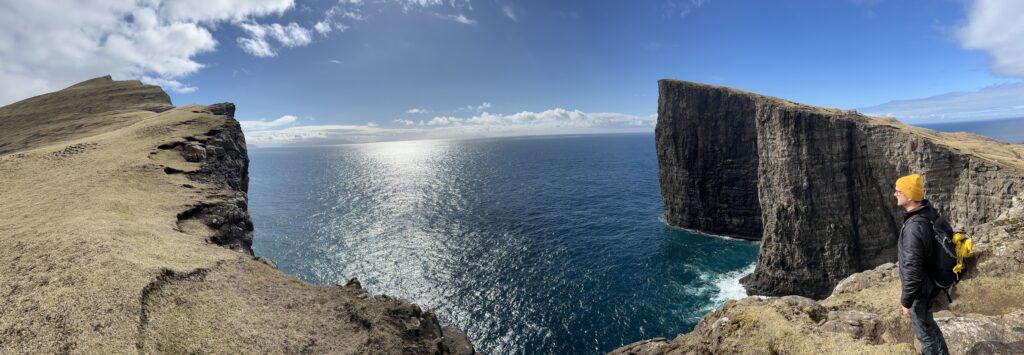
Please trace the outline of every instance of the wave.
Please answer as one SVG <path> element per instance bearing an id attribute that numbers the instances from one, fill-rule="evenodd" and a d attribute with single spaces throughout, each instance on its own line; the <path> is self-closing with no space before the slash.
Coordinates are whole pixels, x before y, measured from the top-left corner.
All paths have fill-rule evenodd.
<path id="1" fill-rule="evenodd" d="M 715 234 L 687 228 L 672 225 L 668 224 L 663 215 L 658 217 L 659 221 L 666 227 L 673 230 L 683 231 L 691 234 L 710 237 L 717 238 L 734 241 L 740 241 L 752 243 L 759 243 L 759 240 L 754 240 L 724 235 Z"/>
<path id="2" fill-rule="evenodd" d="M 757 263 L 755 261 L 743 269 L 725 273 L 718 276 L 712 282 L 718 290 L 717 294 L 712 298 L 713 304 L 717 307 L 729 300 L 743 298 L 747 296 L 746 291 L 740 282 L 741 278 L 753 272 Z"/>

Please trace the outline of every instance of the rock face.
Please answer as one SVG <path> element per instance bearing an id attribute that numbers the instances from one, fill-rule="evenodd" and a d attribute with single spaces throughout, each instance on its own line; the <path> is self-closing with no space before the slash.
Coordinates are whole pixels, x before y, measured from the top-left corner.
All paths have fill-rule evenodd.
<path id="1" fill-rule="evenodd" d="M 278 271 L 271 262 L 251 255 L 253 225 L 247 211 L 248 163 L 244 138 L 230 103 L 174 107 L 158 87 L 102 77 L 0 108 L 0 241 L 0 353 L 362 353 L 473 354 L 473 346 L 459 330 L 440 326 L 434 314 L 402 300 L 366 293 L 356 280 L 345 286 L 314 286 Z"/>
<path id="2" fill-rule="evenodd" d="M 909 319 L 901 314 L 898 298 L 900 293 L 899 278 L 895 264 L 887 263 L 874 269 L 852 275 L 840 282 L 830 296 L 820 301 L 797 296 L 769 297 L 757 296 L 728 301 L 721 307 L 704 316 L 693 331 L 670 340 L 661 338 L 639 341 L 616 349 L 612 354 L 705 354 L 728 353 L 750 354 L 773 353 L 839 353 L 916 354 L 915 341 Z M 948 304 L 942 296 L 936 300 L 934 317 L 942 330 L 951 354 L 1016 354 L 1024 350 L 1024 281 L 1020 274 L 1024 269 L 1024 259 L 1018 256 L 1024 248 L 1024 213 L 1018 210 L 1024 205 L 1019 202 L 996 221 L 977 226 L 975 257 L 968 260 L 968 268 L 954 292 L 954 301 Z"/>
<path id="3" fill-rule="evenodd" d="M 946 134 L 904 125 L 894 120 L 868 117 L 854 112 L 808 106 L 728 88 L 671 80 L 660 80 L 659 117 L 656 132 L 661 187 L 665 202 L 665 219 L 670 225 L 707 232 L 763 240 L 755 272 L 743 280 L 750 295 L 802 295 L 814 298 L 825 298 L 839 281 L 854 273 L 895 261 L 899 217 L 892 195 L 894 181 L 900 176 L 918 172 L 925 176 L 927 196 L 956 229 L 967 229 L 996 219 L 1011 207 L 1013 198 L 1024 192 L 1024 146 L 1007 144 L 968 134 Z"/>
<path id="4" fill-rule="evenodd" d="M 758 197 L 758 150 L 755 120 L 749 119 L 755 115 L 754 97 L 731 91 L 712 91 L 700 85 L 679 85 L 675 82 L 660 82 L 659 117 L 656 128 L 656 141 L 659 164 L 659 178 L 665 206 L 665 221 L 672 226 L 756 240 L 761 238 L 763 227 L 761 219 L 762 212 Z"/>

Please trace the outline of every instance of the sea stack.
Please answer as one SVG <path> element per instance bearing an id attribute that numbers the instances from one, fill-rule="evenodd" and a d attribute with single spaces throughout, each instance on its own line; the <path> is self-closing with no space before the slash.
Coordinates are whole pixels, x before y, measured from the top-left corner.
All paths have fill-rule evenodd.
<path id="1" fill-rule="evenodd" d="M 659 81 L 659 114 L 656 133 L 661 188 L 665 203 L 665 221 L 672 226 L 749 239 L 760 239 L 762 243 L 755 272 L 744 280 L 748 293 L 762 295 L 800 295 L 815 298 L 827 297 L 839 281 L 854 273 L 896 260 L 896 238 L 901 221 L 892 196 L 894 181 L 900 176 L 918 172 L 926 178 L 927 196 L 956 229 L 965 230 L 992 221 L 1013 207 L 1014 199 L 1024 191 L 1024 146 L 1009 144 L 966 133 L 940 133 L 903 124 L 893 119 L 871 117 L 850 111 L 809 106 L 729 88 L 675 80 Z"/>
<path id="2" fill-rule="evenodd" d="M 245 139 L 230 103 L 174 107 L 162 89 L 135 81 L 114 81 L 107 75 L 52 93 L 34 97 L 0 108 L 0 305 L 0 353 L 474 353 L 473 347 L 461 331 L 441 326 L 434 314 L 402 300 L 368 294 L 355 280 L 344 286 L 308 284 L 276 269 L 271 262 L 252 255 L 253 226 L 247 209 L 248 161 Z"/>

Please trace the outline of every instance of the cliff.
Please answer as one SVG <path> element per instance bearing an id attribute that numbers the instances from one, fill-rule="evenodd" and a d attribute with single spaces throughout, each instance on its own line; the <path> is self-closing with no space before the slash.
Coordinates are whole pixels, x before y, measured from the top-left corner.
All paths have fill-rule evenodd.
<path id="1" fill-rule="evenodd" d="M 473 353 L 472 346 L 460 331 L 439 325 L 433 313 L 398 299 L 367 294 L 354 279 L 344 286 L 313 286 L 277 270 L 272 262 L 252 256 L 252 223 L 247 211 L 248 163 L 245 142 L 231 103 L 174 107 L 160 87 L 102 77 L 0 108 L 0 240 L 0 338 L 0 353 L 53 352 L 123 353 L 127 352 L 396 353 Z"/>
<path id="2" fill-rule="evenodd" d="M 744 280 L 749 293 L 763 295 L 800 295 L 816 298 L 826 297 L 840 280 L 856 272 L 896 260 L 896 236 L 901 223 L 892 193 L 895 179 L 905 174 L 920 173 L 926 178 L 927 196 L 956 229 L 972 230 L 975 226 L 995 220 L 1012 206 L 1013 197 L 1024 194 L 1024 146 L 1008 144 L 964 133 L 948 134 L 904 125 L 894 120 L 864 116 L 855 112 L 814 107 L 728 88 L 671 80 L 660 81 L 659 116 L 656 132 L 661 187 L 665 202 L 665 219 L 670 225 L 707 232 L 762 240 L 757 266 L 752 276 Z"/>
<path id="3" fill-rule="evenodd" d="M 656 137 L 667 222 L 676 226 L 756 239 L 759 228 L 762 244 L 755 273 L 746 279 L 748 293 L 768 295 L 734 300 L 704 316 L 692 332 L 671 339 L 659 338 L 636 342 L 611 352 L 617 354 L 748 353 L 915 353 L 913 333 L 898 304 L 899 278 L 895 262 L 895 239 L 899 222 L 891 190 L 896 177 L 913 172 L 925 174 L 927 195 L 956 228 L 969 230 L 975 239 L 975 253 L 951 303 L 938 301 L 936 317 L 954 354 L 1024 353 L 1024 277 L 1024 148 L 964 133 L 945 134 L 904 125 L 894 120 L 869 117 L 853 112 L 808 106 L 728 88 L 665 79 L 660 84 L 659 118 Z M 717 229 L 703 228 L 721 221 Z"/>
<path id="4" fill-rule="evenodd" d="M 852 275 L 840 282 L 830 296 L 820 301 L 798 296 L 767 297 L 755 296 L 729 301 L 703 317 L 693 331 L 679 335 L 673 339 L 659 338 L 640 341 L 614 350 L 611 354 L 762 354 L 767 353 L 790 354 L 820 353 L 879 354 L 916 354 L 917 345 L 908 318 L 902 315 L 898 301 L 900 293 L 898 269 L 894 263 L 886 263 L 874 269 Z M 1024 280 L 1021 276 L 1024 271 L 1024 196 L 1012 199 L 1013 207 L 993 222 L 975 226 L 975 256 L 969 263 L 970 267 L 954 291 L 954 301 L 948 304 L 942 296 L 937 299 L 934 316 L 942 331 L 952 354 L 1024 354 Z"/>

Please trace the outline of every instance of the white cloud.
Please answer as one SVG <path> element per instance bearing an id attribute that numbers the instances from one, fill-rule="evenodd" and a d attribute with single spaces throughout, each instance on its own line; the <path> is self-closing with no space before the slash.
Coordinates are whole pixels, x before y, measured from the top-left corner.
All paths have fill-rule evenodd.
<path id="1" fill-rule="evenodd" d="M 539 112 L 524 111 L 507 115 L 486 113 L 466 118 L 444 117 L 436 117 L 430 121 L 437 125 L 463 125 L 548 128 L 565 127 L 614 129 L 621 128 L 653 127 L 656 121 L 656 115 L 640 116 L 616 113 L 588 113 L 578 110 L 569 110 L 561 108 L 557 108 Z"/>
<path id="2" fill-rule="evenodd" d="M 204 0 L 50 0 L 46 1 L 0 1 L 0 105 L 61 88 L 79 81 L 108 74 L 118 79 L 133 78 L 161 84 L 177 92 L 194 92 L 196 88 L 181 82 L 183 78 L 195 73 L 205 66 L 194 57 L 215 50 L 218 44 L 210 32 L 217 24 L 283 13 L 294 6 L 293 0 L 212 1 Z"/>
<path id="3" fill-rule="evenodd" d="M 918 99 L 893 101 L 876 106 L 857 109 L 859 111 L 870 115 L 895 117 L 905 122 L 912 123 L 930 123 L 948 121 L 961 121 L 1018 117 L 1024 116 L 1024 82 L 1012 83 L 992 86 L 969 92 L 957 92 Z"/>
<path id="4" fill-rule="evenodd" d="M 476 24 L 478 21 L 471 19 L 467 17 L 463 14 L 460 13 L 456 15 L 438 15 L 439 17 L 459 23 L 469 25 Z"/>
<path id="5" fill-rule="evenodd" d="M 431 6 L 435 6 L 444 4 L 444 0 L 399 0 L 397 1 L 406 5 L 417 5 L 422 7 Z"/>
<path id="6" fill-rule="evenodd" d="M 332 7 L 326 12 L 326 19 L 338 18 L 347 19 L 357 21 L 362 21 L 366 19 L 362 14 L 360 9 L 358 8 L 344 6 L 344 4 L 340 4 L 340 5 Z"/>
<path id="7" fill-rule="evenodd" d="M 156 77 L 143 76 L 140 81 L 147 84 L 156 85 L 160 86 L 165 89 L 184 94 L 191 93 L 197 91 L 197 87 L 187 85 L 175 80 Z"/>
<path id="8" fill-rule="evenodd" d="M 261 131 L 284 127 L 292 124 L 298 121 L 298 117 L 291 115 L 285 115 L 277 119 L 271 121 L 261 120 L 239 120 L 240 125 L 245 131 L 247 136 L 251 133 Z"/>
<path id="9" fill-rule="evenodd" d="M 363 126 L 349 125 L 298 126 L 279 129 L 272 129 L 252 133 L 246 132 L 247 142 L 261 146 L 298 144 L 303 145 L 353 143 L 413 139 L 458 138 L 535 135 L 631 132 L 651 132 L 656 122 L 656 115 L 641 116 L 617 113 L 589 113 L 578 110 L 556 108 L 539 112 L 525 111 L 508 115 L 485 113 L 467 117 L 447 116 L 437 116 L 427 120 L 395 119 L 392 127 L 379 127 L 369 124 Z"/>
<path id="10" fill-rule="evenodd" d="M 690 14 L 694 10 L 704 5 L 707 0 L 668 0 L 666 4 L 667 12 L 670 16 L 676 16 L 683 18 Z"/>
<path id="11" fill-rule="evenodd" d="M 248 144 L 259 146 L 301 145 L 334 144 L 379 141 L 385 129 L 378 127 L 354 125 L 311 125 L 309 126 L 298 126 L 275 130 L 246 132 L 246 140 Z"/>
<path id="12" fill-rule="evenodd" d="M 1014 77 L 1024 77 L 1024 21 L 1020 21 L 1024 13 L 1024 1 L 1016 0 L 976 0 L 970 7 L 967 22 L 957 33 L 957 39 L 964 48 L 971 50 L 979 50 L 991 55 L 990 69 L 997 74 Z"/>
<path id="13" fill-rule="evenodd" d="M 332 28 L 330 24 L 328 22 L 324 21 L 319 21 L 321 22 L 317 22 L 314 26 L 314 29 L 321 35 L 325 36 L 329 33 L 331 32 Z"/>
<path id="14" fill-rule="evenodd" d="M 361 8 L 365 4 L 360 0 L 339 0 L 337 4 L 327 8 L 322 19 L 313 25 L 313 29 L 319 34 L 326 37 L 331 32 L 343 32 L 350 28 L 344 21 L 366 21 Z"/>
<path id="15" fill-rule="evenodd" d="M 336 64 L 343 64 L 343 62 L 339 60 L 335 59 L 331 59 L 330 62 Z"/>
<path id="16" fill-rule="evenodd" d="M 467 106 L 456 109 L 456 112 L 463 111 L 475 111 L 479 112 L 484 110 L 489 109 L 493 106 L 490 102 L 482 102 L 481 104 L 477 105 L 467 105 Z"/>
<path id="17" fill-rule="evenodd" d="M 239 37 L 237 41 L 240 47 L 246 52 L 257 57 L 271 57 L 276 56 L 276 52 L 271 47 L 269 43 L 263 38 L 245 38 Z"/>
<path id="18" fill-rule="evenodd" d="M 513 21 L 518 21 L 517 14 L 513 8 L 509 5 L 504 5 L 502 8 L 504 15 L 508 18 Z"/>
<path id="19" fill-rule="evenodd" d="M 273 49 L 268 40 L 273 39 L 279 44 L 285 47 L 295 47 L 308 45 L 312 40 L 311 34 L 309 30 L 293 22 L 286 25 L 275 23 L 267 25 L 263 25 L 253 22 L 244 22 L 237 25 L 247 33 L 250 37 L 241 37 L 237 40 L 240 47 L 248 53 L 258 57 L 269 57 L 276 56 L 277 52 Z"/>
<path id="20" fill-rule="evenodd" d="M 406 113 L 411 114 L 419 114 L 426 113 L 429 111 L 428 110 L 420 108 L 413 108 L 408 110 L 407 109 Z"/>
<path id="21" fill-rule="evenodd" d="M 968 92 L 955 92 L 918 99 L 893 101 L 876 106 L 858 109 L 869 114 L 891 116 L 913 123 L 979 120 L 1018 117 L 1024 116 L 1024 81 L 1015 81 Z M 976 0 L 969 4 L 966 23 L 955 32 L 955 38 L 964 49 L 986 52 L 992 58 L 989 67 L 994 74 L 1024 79 L 1024 21 L 1019 20 L 1024 11 L 1024 1 L 1010 0 Z"/>
<path id="22" fill-rule="evenodd" d="M 470 0 L 392 0 L 396 3 L 400 4 L 406 12 L 407 11 L 414 7 L 434 7 L 447 5 L 454 8 L 466 8 L 472 11 L 472 6 Z"/>
<path id="23" fill-rule="evenodd" d="M 174 0 L 162 3 L 160 7 L 162 13 L 167 19 L 175 21 L 196 22 L 240 21 L 254 17 L 261 17 L 274 14 L 280 14 L 294 7 L 294 0 Z"/>

